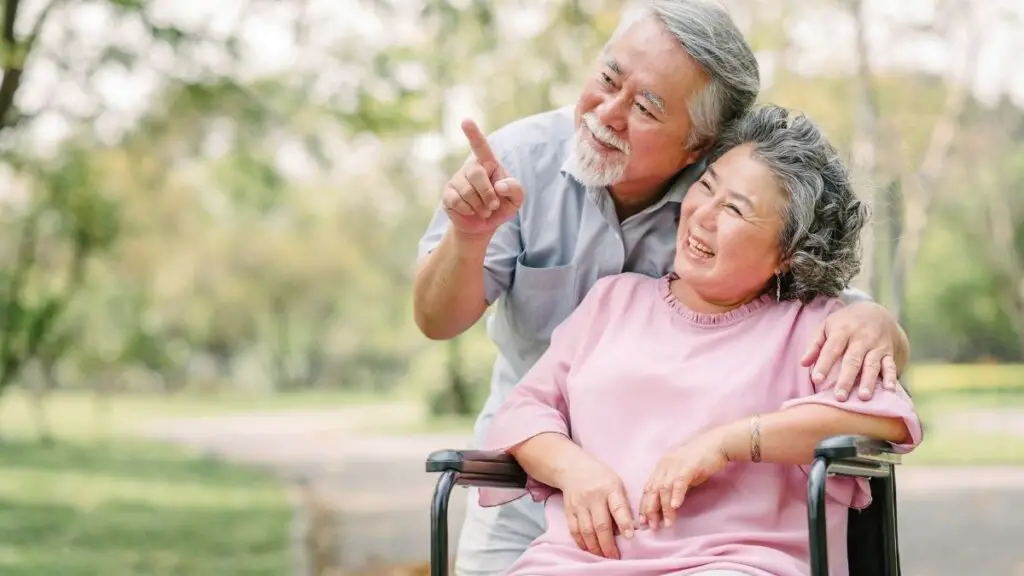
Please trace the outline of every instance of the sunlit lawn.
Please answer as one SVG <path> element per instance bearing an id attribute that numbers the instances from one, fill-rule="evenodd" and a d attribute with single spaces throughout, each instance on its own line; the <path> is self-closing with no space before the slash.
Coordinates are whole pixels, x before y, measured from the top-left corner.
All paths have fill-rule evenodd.
<path id="1" fill-rule="evenodd" d="M 107 444 L 63 440 L 50 447 L 31 441 L 7 441 L 0 445 L 0 573 L 5 576 L 74 575 L 212 575 L 216 574 L 277 575 L 289 573 L 288 535 L 290 512 L 282 488 L 265 475 L 189 456 L 165 447 L 114 440 Z"/>
<path id="2" fill-rule="evenodd" d="M 131 433 L 141 425 L 158 418 L 201 417 L 250 412 L 279 412 L 291 410 L 329 410 L 351 405 L 409 399 L 399 393 L 381 395 L 357 392 L 313 391 L 273 395 L 256 394 L 162 395 L 121 395 L 100 401 L 93 394 L 82 392 L 62 392 L 51 395 L 46 402 L 46 419 L 54 434 L 61 437 L 82 438 L 104 437 L 108 435 L 120 436 Z M 29 396 L 16 389 L 4 393 L 0 401 L 0 437 L 34 435 L 37 431 L 37 423 Z"/>
<path id="3" fill-rule="evenodd" d="M 36 441 L 37 426 L 26 397 L 15 390 L 0 402 L 0 576 L 149 575 L 281 575 L 290 573 L 289 529 L 292 517 L 283 487 L 268 474 L 209 460 L 162 445 L 133 441 L 131 431 L 141 423 L 160 417 L 205 416 L 250 411 L 333 408 L 382 398 L 359 394 L 309 393 L 273 397 L 245 396 L 119 397 L 98 405 L 90 394 L 58 393 L 47 402 L 47 416 L 56 440 L 51 447 Z"/>

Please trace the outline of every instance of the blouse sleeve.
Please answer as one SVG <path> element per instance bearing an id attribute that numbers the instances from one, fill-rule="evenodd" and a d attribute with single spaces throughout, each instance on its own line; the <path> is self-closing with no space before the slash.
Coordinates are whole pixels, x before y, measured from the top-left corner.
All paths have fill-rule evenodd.
<path id="1" fill-rule="evenodd" d="M 897 453 L 908 453 L 921 442 L 923 436 L 921 423 L 910 397 L 899 382 L 894 391 L 884 390 L 880 377 L 873 395 L 869 400 L 862 400 L 854 391 L 846 401 L 840 402 L 835 398 L 834 390 L 838 377 L 841 363 L 837 362 L 823 383 L 815 387 L 807 369 L 800 370 L 807 382 L 808 395 L 784 402 L 780 408 L 784 410 L 797 406 L 811 404 L 823 405 L 855 413 L 880 417 L 898 418 L 903 421 L 909 432 L 909 441 L 895 446 Z M 853 508 L 864 509 L 871 503 L 870 490 L 867 479 L 835 478 L 828 479 L 827 494 Z M 826 305 L 825 312 L 817 319 L 820 323 L 828 314 L 842 306 L 841 302 L 837 300 Z M 804 471 L 809 473 L 810 466 L 804 466 Z"/>
<path id="2" fill-rule="evenodd" d="M 571 439 L 568 402 L 566 391 L 566 380 L 586 334 L 590 332 L 605 308 L 597 304 L 611 279 L 603 278 L 594 285 L 577 308 L 553 330 L 548 348 L 510 393 L 496 413 L 482 444 L 483 450 L 506 451 L 542 433 L 556 433 Z M 479 501 L 481 506 L 496 506 L 515 500 L 528 493 L 538 502 L 544 501 L 554 492 L 553 488 L 528 477 L 526 491 L 495 488 L 479 488 Z"/>

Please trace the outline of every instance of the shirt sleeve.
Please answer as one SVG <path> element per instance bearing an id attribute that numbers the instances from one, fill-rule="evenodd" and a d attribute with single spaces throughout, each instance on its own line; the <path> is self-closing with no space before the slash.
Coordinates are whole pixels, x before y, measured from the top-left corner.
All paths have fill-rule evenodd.
<path id="1" fill-rule="evenodd" d="M 566 391 L 566 380 L 587 334 L 592 332 L 597 317 L 606 307 L 598 305 L 609 279 L 604 277 L 594 285 L 582 302 L 567 319 L 554 329 L 547 350 L 513 389 L 495 414 L 482 446 L 486 450 L 505 451 L 543 433 L 556 433 L 571 439 L 568 398 Z M 556 490 L 528 477 L 526 490 L 483 488 L 479 490 L 480 506 L 495 506 L 517 499 L 528 493 L 538 502 L 545 500 Z"/>
<path id="2" fill-rule="evenodd" d="M 514 274 L 515 266 L 522 249 L 520 230 L 520 215 L 518 211 L 512 218 L 497 229 L 488 246 L 484 260 L 485 299 L 488 305 L 492 304 L 510 287 Z M 419 242 L 418 262 L 435 249 L 450 226 L 450 221 L 443 206 L 439 202 L 427 230 Z"/>
<path id="3" fill-rule="evenodd" d="M 894 391 L 884 390 L 880 377 L 874 395 L 868 400 L 863 400 L 855 393 L 842 403 L 835 398 L 834 391 L 841 365 L 837 362 L 823 383 L 816 387 L 805 369 L 800 371 L 809 383 L 808 388 L 813 392 L 809 395 L 784 402 L 781 407 L 782 411 L 796 406 L 813 404 L 827 406 L 850 412 L 867 415 L 902 419 L 909 432 L 909 439 L 907 443 L 895 445 L 897 453 L 907 453 L 920 444 L 923 436 L 922 425 L 910 397 L 899 382 Z M 867 479 L 837 478 L 828 479 L 826 490 L 829 495 L 853 508 L 864 509 L 871 503 L 870 490 Z M 819 321 L 823 321 L 826 315 L 843 305 L 837 300 L 825 306 L 826 313 L 820 316 Z M 803 466 L 804 470 L 809 473 L 810 466 Z"/>
<path id="4" fill-rule="evenodd" d="M 486 251 L 484 262 L 485 298 L 488 305 L 492 304 L 510 287 L 514 274 L 516 262 L 523 251 L 520 229 L 520 211 L 514 217 L 497 229 Z M 417 260 L 420 261 L 435 249 L 450 226 L 451 222 L 443 205 L 439 201 L 426 231 L 419 242 Z M 487 139 L 502 164 L 510 174 L 525 185 L 523 178 L 511 146 L 504 142 L 510 137 L 500 130 Z M 528 201 L 528 192 L 524 202 Z"/>

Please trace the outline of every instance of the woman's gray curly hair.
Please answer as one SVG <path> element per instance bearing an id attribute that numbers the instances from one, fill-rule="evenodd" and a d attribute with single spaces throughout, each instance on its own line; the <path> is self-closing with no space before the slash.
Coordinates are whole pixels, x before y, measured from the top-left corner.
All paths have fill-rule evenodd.
<path id="1" fill-rule="evenodd" d="M 789 110 L 775 105 L 764 105 L 748 112 L 726 131 L 712 154 L 712 162 L 733 147 L 748 144 L 753 146 L 753 156 L 770 170 L 786 197 L 779 239 L 780 260 L 789 267 L 781 276 L 780 299 L 807 302 L 820 295 L 836 297 L 860 271 L 860 234 L 868 219 L 868 208 L 856 197 L 849 172 L 835 149 L 816 125 L 803 114 L 791 114 Z M 774 292 L 776 288 L 773 281 L 768 291 Z"/>

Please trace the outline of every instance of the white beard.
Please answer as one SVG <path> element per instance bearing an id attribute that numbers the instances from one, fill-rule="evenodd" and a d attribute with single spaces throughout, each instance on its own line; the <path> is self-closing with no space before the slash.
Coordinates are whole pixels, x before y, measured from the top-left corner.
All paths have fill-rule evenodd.
<path id="1" fill-rule="evenodd" d="M 604 187 L 611 186 L 621 181 L 627 168 L 630 148 L 628 142 L 623 142 L 602 125 L 594 114 L 591 112 L 583 115 L 581 125 L 577 130 L 572 142 L 571 153 L 575 178 L 588 187 Z M 619 149 L 620 153 L 610 153 L 597 150 L 586 139 L 585 132 L 589 129 L 597 140 L 611 144 Z"/>

